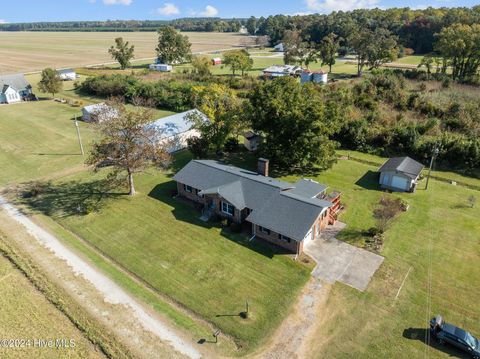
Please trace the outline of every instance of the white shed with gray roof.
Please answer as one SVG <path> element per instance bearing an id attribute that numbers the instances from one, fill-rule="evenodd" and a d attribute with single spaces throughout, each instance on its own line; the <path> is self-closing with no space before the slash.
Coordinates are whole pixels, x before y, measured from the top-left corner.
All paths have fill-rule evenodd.
<path id="1" fill-rule="evenodd" d="M 99 123 L 110 120 L 118 115 L 118 111 L 105 103 L 96 104 L 85 106 L 82 110 L 82 120 L 86 122 L 92 122 Z"/>
<path id="2" fill-rule="evenodd" d="M 57 73 L 62 80 L 65 81 L 72 81 L 76 80 L 77 76 L 76 72 L 73 69 L 69 68 L 67 69 L 63 69 L 57 70 Z"/>
<path id="3" fill-rule="evenodd" d="M 380 175 L 379 181 L 381 188 L 401 192 L 414 192 L 416 188 L 420 175 L 424 167 L 425 166 L 409 157 L 394 157 L 396 158 L 391 158 L 379 169 Z"/>

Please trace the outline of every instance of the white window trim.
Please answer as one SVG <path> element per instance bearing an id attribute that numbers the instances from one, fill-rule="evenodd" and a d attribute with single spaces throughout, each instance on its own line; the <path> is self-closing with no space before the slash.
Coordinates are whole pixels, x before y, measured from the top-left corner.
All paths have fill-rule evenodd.
<path id="1" fill-rule="evenodd" d="M 185 184 L 184 183 L 184 188 L 185 192 L 189 193 L 193 193 L 193 187 L 189 186 Z"/>
<path id="2" fill-rule="evenodd" d="M 230 216 L 234 216 L 235 211 L 235 207 L 229 203 L 224 201 L 221 202 L 221 207 L 222 213 L 226 214 Z M 232 212 L 231 214 L 228 210 L 231 206 L 232 210 Z M 227 211 L 224 210 L 224 205 L 227 208 Z"/>

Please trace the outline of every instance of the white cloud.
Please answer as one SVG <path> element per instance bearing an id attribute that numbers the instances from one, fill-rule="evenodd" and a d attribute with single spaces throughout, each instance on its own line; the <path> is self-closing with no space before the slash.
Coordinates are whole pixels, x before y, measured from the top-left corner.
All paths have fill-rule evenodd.
<path id="1" fill-rule="evenodd" d="M 132 0 L 103 0 L 103 3 L 106 5 L 129 5 L 134 1 Z"/>
<path id="2" fill-rule="evenodd" d="M 8 22 L 6 20 L 0 19 L 0 24 L 5 24 Z"/>
<path id="3" fill-rule="evenodd" d="M 320 12 L 344 11 L 348 11 L 356 9 L 365 8 L 375 8 L 381 0 L 320 0 L 305 0 L 308 9 Z"/>
<path id="4" fill-rule="evenodd" d="M 157 9 L 157 13 L 158 13 L 165 16 L 169 16 L 181 14 L 179 9 L 175 4 L 171 3 L 165 3 L 163 7 Z"/>
<path id="5" fill-rule="evenodd" d="M 210 5 L 207 5 L 204 11 L 200 12 L 199 15 L 203 17 L 214 17 L 218 15 L 219 11 L 214 7 Z"/>

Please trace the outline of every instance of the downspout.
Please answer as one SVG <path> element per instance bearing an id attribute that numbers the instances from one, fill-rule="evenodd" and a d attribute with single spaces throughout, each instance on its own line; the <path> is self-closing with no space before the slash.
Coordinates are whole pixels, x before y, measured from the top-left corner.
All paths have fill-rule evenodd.
<path id="1" fill-rule="evenodd" d="M 252 231 L 253 235 L 250 239 L 249 242 L 251 242 L 254 238 L 255 240 L 256 234 L 255 225 L 252 221 Z"/>

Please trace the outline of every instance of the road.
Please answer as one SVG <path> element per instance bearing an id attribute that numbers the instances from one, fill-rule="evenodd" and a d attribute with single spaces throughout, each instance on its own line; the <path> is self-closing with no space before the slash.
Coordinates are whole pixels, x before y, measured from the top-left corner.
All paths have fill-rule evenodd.
<path id="1" fill-rule="evenodd" d="M 133 298 L 120 287 L 92 265 L 68 248 L 57 238 L 40 227 L 24 214 L 0 196 L 0 208 L 3 209 L 5 214 L 23 227 L 37 242 L 50 251 L 51 255 L 65 262 L 76 277 L 80 276 L 91 283 L 104 302 L 111 304 L 115 306 L 121 305 L 129 309 L 134 316 L 126 316 L 133 319 L 136 323 L 119 323 L 119 317 L 115 317 L 117 329 L 124 325 L 124 330 L 131 331 L 131 328 L 138 324 L 145 330 L 153 334 L 164 343 L 168 343 L 175 351 L 183 356 L 194 359 L 201 358 L 201 354 L 193 345 L 183 338 L 172 328 L 170 324 L 151 314 L 138 301 Z M 97 303 L 93 311 L 97 311 L 102 307 L 102 303 Z M 76 287 L 73 291 L 80 291 Z M 85 296 L 85 291 L 80 295 Z M 116 310 L 122 310 L 117 307 Z M 129 332 L 129 336 L 133 334 Z"/>

